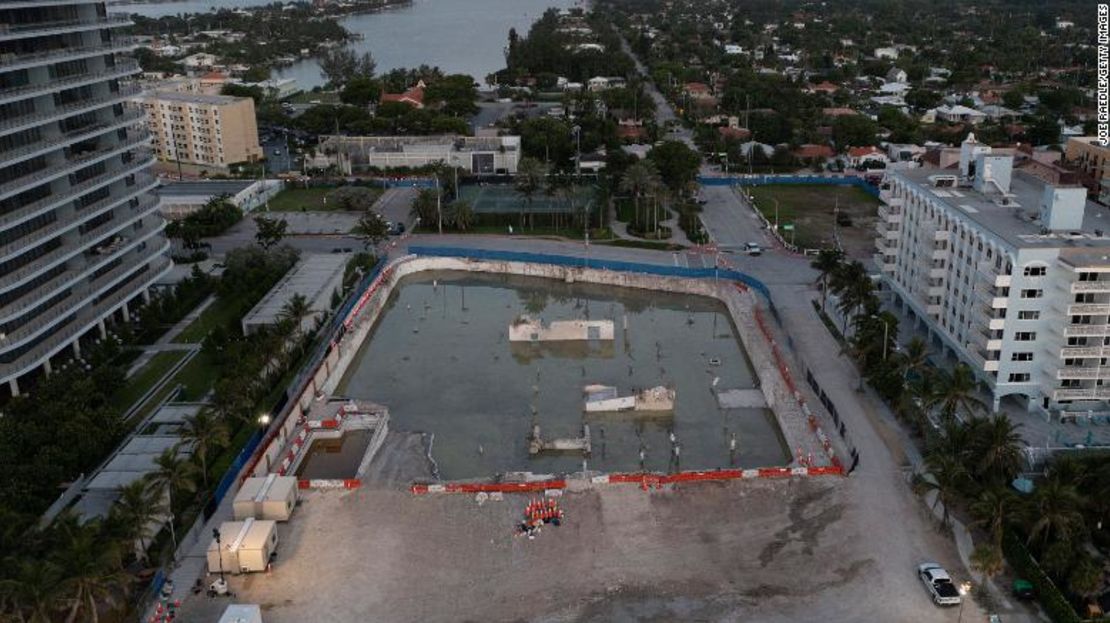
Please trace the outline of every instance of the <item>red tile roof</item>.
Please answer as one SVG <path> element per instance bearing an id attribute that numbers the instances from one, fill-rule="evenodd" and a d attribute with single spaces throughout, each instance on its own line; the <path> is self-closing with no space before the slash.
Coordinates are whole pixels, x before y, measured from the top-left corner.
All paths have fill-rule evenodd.
<path id="1" fill-rule="evenodd" d="M 882 154 L 883 152 L 879 149 L 873 146 L 866 146 L 864 147 L 853 147 L 848 150 L 848 155 L 853 158 L 857 158 L 874 154 Z"/>
<path id="2" fill-rule="evenodd" d="M 831 147 L 826 145 L 804 144 L 794 151 L 794 155 L 798 158 L 805 159 L 832 158 L 835 154 Z"/>
<path id="3" fill-rule="evenodd" d="M 415 86 L 399 94 L 384 93 L 381 95 L 380 102 L 395 102 L 404 103 L 417 108 L 424 108 L 424 92 L 425 86 L 422 80 Z"/>

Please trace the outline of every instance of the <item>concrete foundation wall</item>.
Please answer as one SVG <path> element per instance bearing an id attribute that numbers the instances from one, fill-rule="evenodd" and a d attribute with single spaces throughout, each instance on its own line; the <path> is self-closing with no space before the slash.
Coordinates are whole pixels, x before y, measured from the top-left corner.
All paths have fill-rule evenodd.
<path id="1" fill-rule="evenodd" d="M 709 297 L 721 301 L 728 309 L 757 376 L 768 407 L 772 410 L 792 455 L 812 456 L 816 465 L 828 464 L 828 458 L 809 426 L 808 421 L 792 392 L 786 385 L 776 364 L 770 345 L 760 332 L 754 316 L 759 301 L 754 293 L 730 281 L 702 279 L 687 279 L 598 269 L 518 262 L 477 260 L 458 258 L 408 256 L 394 261 L 383 272 L 381 285 L 357 314 L 349 328 L 316 376 L 314 385 L 324 394 L 333 393 L 371 331 L 395 286 L 406 276 L 425 271 L 459 271 L 517 275 L 561 280 L 567 282 L 579 281 L 613 286 L 655 290 Z"/>

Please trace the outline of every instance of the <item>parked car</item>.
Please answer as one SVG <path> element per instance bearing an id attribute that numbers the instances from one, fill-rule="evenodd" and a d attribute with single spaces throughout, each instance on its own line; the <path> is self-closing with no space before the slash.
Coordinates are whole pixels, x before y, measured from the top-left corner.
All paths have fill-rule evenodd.
<path id="1" fill-rule="evenodd" d="M 400 235 L 404 233 L 406 229 L 404 224 L 399 222 L 387 222 L 387 233 L 390 235 L 396 236 Z"/>
<path id="2" fill-rule="evenodd" d="M 934 562 L 926 562 L 918 565 L 918 575 L 928 590 L 935 604 L 942 606 L 960 605 L 961 601 L 961 594 L 949 575 L 940 565 Z"/>
<path id="3" fill-rule="evenodd" d="M 748 242 L 744 244 L 744 251 L 747 255 L 752 256 L 757 256 L 761 255 L 762 251 L 761 247 L 756 243 L 752 242 Z"/>

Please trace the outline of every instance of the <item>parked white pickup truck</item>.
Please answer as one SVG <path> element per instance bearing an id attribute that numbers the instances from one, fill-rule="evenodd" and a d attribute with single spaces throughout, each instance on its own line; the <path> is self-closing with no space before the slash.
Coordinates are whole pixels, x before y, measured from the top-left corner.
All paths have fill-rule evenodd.
<path id="1" fill-rule="evenodd" d="M 959 605 L 961 601 L 961 594 L 949 575 L 940 565 L 934 562 L 926 562 L 918 565 L 918 573 L 920 578 L 925 585 L 935 603 L 941 606 Z"/>

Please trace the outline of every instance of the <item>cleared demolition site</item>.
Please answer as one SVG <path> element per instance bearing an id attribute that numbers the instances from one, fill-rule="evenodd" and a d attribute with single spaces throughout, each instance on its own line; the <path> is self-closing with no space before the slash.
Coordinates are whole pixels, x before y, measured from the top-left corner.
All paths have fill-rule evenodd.
<path id="1" fill-rule="evenodd" d="M 276 525 L 276 546 L 267 572 L 229 575 L 235 602 L 260 604 L 266 621 L 736 620 L 786 621 L 819 614 L 826 620 L 946 620 L 919 591 L 914 577 L 873 558 L 871 527 L 884 515 L 853 501 L 859 482 L 843 477 L 844 465 L 796 386 L 778 345 L 766 301 L 740 281 L 712 276 L 699 278 L 420 251 L 388 263 L 350 311 L 317 370 L 259 453 L 253 476 L 296 477 L 300 497 L 291 515 Z M 184 620 L 215 620 L 227 601 L 194 596 L 183 607 Z M 874 574 L 886 576 L 898 595 L 875 592 Z M 914 532 L 911 541 L 943 543 L 943 535 Z M 880 545 L 895 551 L 913 547 L 904 539 Z"/>

